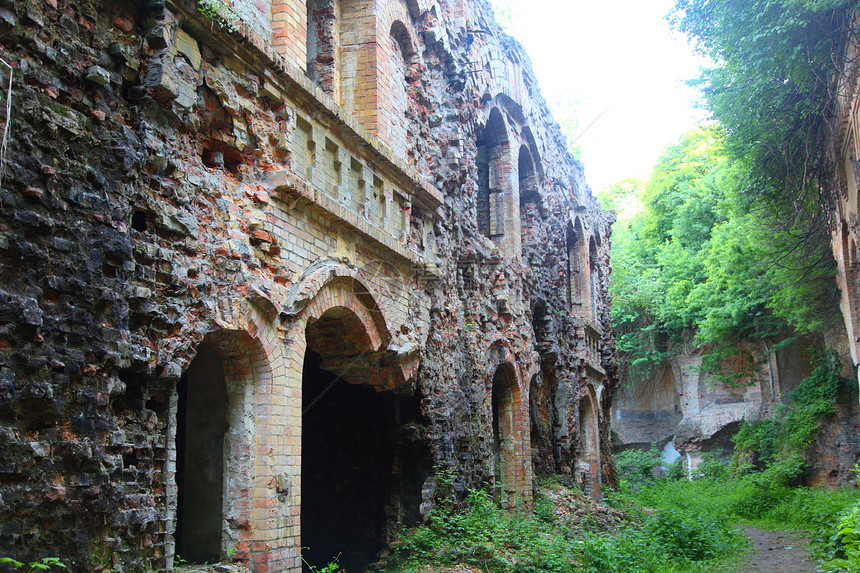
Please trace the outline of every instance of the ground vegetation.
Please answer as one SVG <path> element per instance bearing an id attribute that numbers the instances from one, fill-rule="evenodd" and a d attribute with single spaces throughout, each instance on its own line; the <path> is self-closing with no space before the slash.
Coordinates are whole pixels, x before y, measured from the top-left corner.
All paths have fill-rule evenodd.
<path id="1" fill-rule="evenodd" d="M 811 374 L 779 403 L 773 416 L 744 422 L 733 439 L 734 449 L 731 454 L 714 453 L 704 454 L 702 462 L 692 471 L 681 467 L 681 460 L 666 468 L 656 444 L 649 451 L 629 450 L 615 455 L 622 492 L 640 504 L 660 510 L 706 511 L 714 512 L 730 523 L 750 525 L 761 529 L 792 529 L 805 531 L 811 541 L 813 557 L 834 570 L 856 571 L 860 561 L 858 533 L 860 529 L 860 492 L 852 486 L 837 490 L 817 490 L 804 487 L 807 451 L 817 436 L 821 423 L 833 414 L 838 394 L 845 389 L 847 381 L 839 375 L 840 366 L 833 355 L 819 355 L 814 360 L 815 368 Z"/>
<path id="2" fill-rule="evenodd" d="M 479 490 L 472 491 L 468 498 L 468 509 L 458 510 L 440 503 L 427 524 L 404 533 L 386 566 L 389 571 L 427 571 L 462 569 L 487 573 L 530 572 L 666 572 L 721 571 L 726 559 L 743 550 L 744 540 L 722 515 L 709 511 L 690 511 L 678 508 L 653 510 L 642 507 L 627 495 L 611 495 L 614 506 L 593 502 L 577 490 L 568 488 L 557 481 L 545 481 L 540 486 L 533 515 L 500 510 L 488 494 Z"/>

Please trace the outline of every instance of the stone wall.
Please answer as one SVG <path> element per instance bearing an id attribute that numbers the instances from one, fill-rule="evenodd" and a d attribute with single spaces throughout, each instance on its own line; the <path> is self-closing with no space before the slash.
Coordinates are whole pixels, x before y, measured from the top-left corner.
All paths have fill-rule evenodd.
<path id="1" fill-rule="evenodd" d="M 462 501 L 467 488 L 490 487 L 503 507 L 530 511 L 535 474 L 557 472 L 598 496 L 602 482 L 614 480 L 607 421 L 617 381 L 608 302 L 610 216 L 601 212 L 544 103 L 523 49 L 498 29 L 486 2 L 375 0 L 358 3 L 285 1 L 193 2 L 189 1 L 0 0 L 0 52 L 9 69 L 0 64 L 3 103 L 11 97 L 0 203 L 0 554 L 24 560 L 58 555 L 76 572 L 170 570 L 176 557 L 241 560 L 258 572 L 298 570 L 305 539 L 318 540 L 309 557 L 325 563 L 329 549 L 366 565 L 389 543 L 398 523 L 419 523 L 441 494 Z M 486 195 L 495 195 L 493 232 L 480 225 Z"/>
<path id="2" fill-rule="evenodd" d="M 832 170 L 834 188 L 828 190 L 834 211 L 831 221 L 831 246 L 837 265 L 836 283 L 840 291 L 840 307 L 848 339 L 847 344 L 856 377 L 860 378 L 860 305 L 860 275 L 858 269 L 860 222 L 858 215 L 858 191 L 860 184 L 860 136 L 858 132 L 858 121 L 860 114 L 858 95 L 858 82 L 860 78 L 857 55 L 858 47 L 856 38 L 851 34 L 847 34 L 843 54 L 838 54 L 840 67 L 833 80 L 832 114 L 829 118 L 831 139 L 829 147 L 824 153 Z M 856 13 L 852 18 L 851 29 L 856 28 Z"/>

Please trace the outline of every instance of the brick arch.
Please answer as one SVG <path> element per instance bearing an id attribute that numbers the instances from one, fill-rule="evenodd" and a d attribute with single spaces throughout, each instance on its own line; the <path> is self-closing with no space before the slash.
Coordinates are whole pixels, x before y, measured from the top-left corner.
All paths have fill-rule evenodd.
<path id="1" fill-rule="evenodd" d="M 406 0 L 381 0 L 381 6 L 378 6 L 379 13 L 377 26 L 380 34 L 385 33 L 391 33 L 395 28 L 398 35 L 403 34 L 402 40 L 408 50 L 408 56 L 417 55 L 418 49 L 418 38 L 414 31 L 413 18 L 408 6 Z"/>
<path id="2" fill-rule="evenodd" d="M 841 306 L 848 335 L 850 340 L 857 340 L 860 333 L 860 302 L 858 302 L 858 284 L 860 280 L 858 276 L 857 253 L 856 245 L 853 234 L 846 223 L 842 222 L 838 228 L 838 240 L 841 247 L 838 258 L 841 274 L 837 280 L 843 284 L 839 284 L 841 292 Z M 855 365 L 860 363 L 860 357 L 856 343 L 851 343 L 849 347 L 852 359 Z"/>
<path id="3" fill-rule="evenodd" d="M 527 249 L 530 243 L 541 241 L 535 234 L 539 226 L 539 222 L 543 220 L 546 210 L 539 189 L 539 178 L 536 171 L 535 156 L 527 143 L 521 143 L 519 150 L 517 162 L 518 186 L 518 193 L 520 237 L 523 251 Z"/>
<path id="4" fill-rule="evenodd" d="M 401 99 L 406 91 L 406 76 L 417 72 L 412 70 L 419 61 L 419 38 L 415 32 L 410 7 L 405 0 L 377 0 L 373 2 L 359 2 L 352 0 L 342 3 L 343 24 L 341 28 L 341 51 L 343 55 L 342 76 L 342 101 L 345 108 L 356 115 L 360 123 L 390 148 L 397 156 L 405 159 L 406 151 L 404 141 L 406 128 L 400 124 L 404 123 L 403 110 L 391 105 L 395 98 Z M 402 64 L 405 69 L 392 76 L 391 71 L 395 66 L 397 58 L 407 60 Z M 375 20 L 370 28 L 365 24 L 370 16 Z M 391 40 L 392 32 L 396 32 L 395 42 Z M 403 53 L 399 54 L 398 45 L 403 46 Z"/>
<path id="5" fill-rule="evenodd" d="M 226 407 L 230 423 L 224 436 L 224 485 L 222 501 L 222 553 L 233 552 L 237 559 L 258 566 L 282 567 L 287 563 L 283 551 L 289 545 L 283 534 L 266 526 L 273 516 L 283 519 L 288 515 L 288 508 L 279 502 L 273 478 L 279 468 L 287 465 L 286 457 L 280 454 L 289 434 L 289 424 L 284 416 L 269 416 L 270 412 L 286 408 L 289 402 L 288 393 L 284 391 L 282 374 L 285 355 L 278 333 L 273 325 L 274 307 L 261 293 L 252 292 L 249 296 L 222 296 L 206 306 L 200 318 L 201 329 L 184 337 L 172 349 L 173 362 L 168 374 L 185 372 L 203 344 L 213 347 L 219 358 L 227 390 Z M 174 472 L 167 472 L 165 485 L 170 506 L 175 506 L 178 490 Z M 168 448 L 175 453 L 177 430 L 175 422 L 168 430 Z M 179 413 L 178 401 L 171 400 L 170 419 L 176 420 Z M 170 511 L 168 531 L 172 532 L 176 525 L 176 515 Z M 172 559 L 173 546 L 168 546 L 168 559 Z M 264 514 L 262 507 L 270 508 Z"/>
<path id="6" fill-rule="evenodd" d="M 379 137 L 388 144 L 397 156 L 405 159 L 410 144 L 408 131 L 410 100 L 408 79 L 413 73 L 413 67 L 416 56 L 415 43 L 411 37 L 409 29 L 402 19 L 397 18 L 391 23 L 387 35 L 380 34 L 380 48 L 377 53 L 381 56 L 378 65 L 380 93 L 384 94 L 379 103 L 380 128 Z"/>
<path id="7" fill-rule="evenodd" d="M 491 381 L 492 376 L 499 367 L 504 367 L 510 369 L 511 377 L 518 390 L 522 390 L 522 382 L 523 376 L 514 352 L 507 340 L 498 338 L 487 347 L 486 354 L 487 367 L 486 372 Z"/>
<path id="8" fill-rule="evenodd" d="M 486 116 L 484 122 L 488 120 L 492 109 L 497 109 L 502 110 L 504 114 L 511 120 L 522 126 L 525 122 L 525 118 L 522 105 L 505 93 L 501 92 L 497 92 L 491 95 L 489 105 L 485 108 L 483 112 Z"/>
<path id="9" fill-rule="evenodd" d="M 599 435 L 597 431 L 598 413 L 598 409 L 599 403 L 594 390 L 590 384 L 585 384 L 584 392 L 580 399 L 580 414 L 586 413 L 589 417 L 588 420 L 594 424 L 590 427 L 595 431 L 584 437 L 580 435 L 581 443 L 586 450 L 581 453 L 588 457 L 595 457 L 599 455 Z"/>
<path id="10" fill-rule="evenodd" d="M 285 365 L 282 375 L 284 394 L 289 396 L 285 418 L 289 424 L 285 439 L 278 452 L 285 461 L 285 483 L 293 484 L 294 494 L 287 497 L 289 516 L 287 520 L 287 552 L 296 559 L 294 567 L 302 567 L 298 557 L 301 546 L 300 532 L 301 496 L 302 422 L 303 372 L 306 353 L 309 347 L 308 330 L 314 337 L 314 330 L 322 321 L 331 320 L 343 323 L 356 344 L 347 352 L 356 351 L 365 355 L 359 359 L 372 364 L 379 378 L 390 381 L 386 387 L 373 386 L 378 390 L 386 390 L 413 382 L 418 366 L 418 346 L 400 349 L 391 347 L 392 335 L 380 300 L 353 270 L 343 265 L 327 265 L 308 272 L 302 281 L 288 295 L 281 317 L 284 321 Z M 350 377 L 348 373 L 342 376 L 349 381 Z M 323 356 L 324 361 L 332 358 Z"/>
<path id="11" fill-rule="evenodd" d="M 600 479 L 601 475 L 600 467 L 599 405 L 594 389 L 587 382 L 584 386 L 584 391 L 580 398 L 578 422 L 579 429 L 580 453 L 576 463 L 578 478 L 586 494 L 595 499 L 599 498 L 601 494 Z"/>
<path id="12" fill-rule="evenodd" d="M 487 351 L 487 367 L 485 377 L 486 392 L 485 397 L 491 425 L 493 465 L 498 501 L 503 507 L 510 509 L 519 508 L 529 511 L 532 503 L 531 486 L 533 471 L 531 460 L 530 427 L 528 389 L 523 387 L 523 374 L 512 350 L 506 341 L 499 339 L 490 345 Z"/>
<path id="13" fill-rule="evenodd" d="M 522 129 L 522 136 L 523 144 L 529 147 L 537 176 L 540 181 L 544 181 L 545 175 L 542 159 L 540 153 L 536 140 L 531 129 L 527 124 Z"/>
<path id="14" fill-rule="evenodd" d="M 509 127 L 504 110 L 498 106 L 491 106 L 487 113 L 486 123 L 476 131 L 476 139 L 478 175 L 477 220 L 479 230 L 485 236 L 495 241 L 502 246 L 515 244 L 519 249 L 519 237 L 514 238 L 512 230 L 519 234 L 519 227 L 512 229 L 512 223 L 519 220 L 519 203 L 515 196 L 517 187 L 512 150 L 513 135 Z M 513 213 L 515 207 L 517 212 Z"/>
<path id="15" fill-rule="evenodd" d="M 386 303 L 362 277 L 355 269 L 341 263 L 326 262 L 318 266 L 308 269 L 301 280 L 290 290 L 284 302 L 281 312 L 282 318 L 295 320 L 303 318 L 302 329 L 306 327 L 308 317 L 319 319 L 326 311 L 337 306 L 341 306 L 351 311 L 364 325 L 371 338 L 371 346 L 374 351 L 386 348 L 392 340 L 392 329 L 386 317 L 387 313 Z"/>
<path id="16" fill-rule="evenodd" d="M 585 318 L 591 306 L 590 293 L 590 278 L 588 260 L 588 241 L 580 218 L 576 217 L 572 226 L 568 224 L 567 233 L 568 271 L 569 283 L 568 290 L 572 313 L 579 318 Z"/>
<path id="17" fill-rule="evenodd" d="M 587 262 L 588 282 L 588 296 L 589 304 L 586 308 L 589 317 L 593 322 L 598 322 L 598 301 L 600 297 L 601 282 L 602 276 L 602 269 L 599 263 L 598 240 L 595 239 L 595 233 L 592 233 L 589 239 L 588 246 Z"/>

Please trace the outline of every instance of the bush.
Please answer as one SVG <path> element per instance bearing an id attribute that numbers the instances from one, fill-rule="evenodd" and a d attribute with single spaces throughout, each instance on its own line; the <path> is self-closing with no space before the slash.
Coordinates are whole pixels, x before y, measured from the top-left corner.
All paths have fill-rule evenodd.
<path id="1" fill-rule="evenodd" d="M 694 561 L 702 561 L 719 557 L 729 552 L 735 541 L 736 534 L 728 521 L 723 517 L 710 512 L 685 511 L 677 509 L 663 509 L 658 512 L 656 518 L 650 521 L 647 528 L 668 555 L 675 559 Z"/>
<path id="2" fill-rule="evenodd" d="M 857 504 L 844 512 L 839 521 L 836 538 L 839 544 L 837 551 L 840 556 L 829 560 L 826 564 L 830 570 L 842 570 L 851 572 L 860 571 L 860 504 Z"/>
<path id="3" fill-rule="evenodd" d="M 697 468 L 697 475 L 701 477 L 708 477 L 716 479 L 722 479 L 728 476 L 729 470 L 729 461 L 724 455 L 722 451 L 702 453 L 702 458 Z"/>
<path id="4" fill-rule="evenodd" d="M 655 470 L 661 467 L 662 461 L 662 454 L 653 442 L 648 450 L 630 449 L 614 454 L 614 458 L 620 482 L 632 489 L 637 489 L 646 483 L 653 480 Z"/>
<path id="5" fill-rule="evenodd" d="M 732 474 L 739 475 L 762 469 L 772 471 L 771 476 L 784 484 L 793 483 L 803 472 L 803 456 L 819 431 L 822 420 L 833 415 L 835 402 L 840 391 L 848 382 L 838 374 L 842 367 L 834 354 L 820 353 L 812 357 L 813 371 L 788 395 L 786 400 L 778 404 L 771 418 L 753 421 L 743 421 L 739 430 L 733 438 L 735 449 L 732 460 Z"/>

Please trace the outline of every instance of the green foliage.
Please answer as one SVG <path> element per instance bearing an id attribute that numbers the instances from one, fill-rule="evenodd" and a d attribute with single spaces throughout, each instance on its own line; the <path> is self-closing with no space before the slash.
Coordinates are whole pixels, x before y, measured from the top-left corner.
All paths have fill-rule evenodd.
<path id="1" fill-rule="evenodd" d="M 698 477 L 706 477 L 716 479 L 723 479 L 727 477 L 729 472 L 729 464 L 725 455 L 721 452 L 703 452 L 701 458 L 702 458 L 697 467 L 696 472 Z"/>
<path id="2" fill-rule="evenodd" d="M 853 572 L 860 571 L 860 503 L 845 511 L 840 519 L 837 529 L 837 537 L 839 557 L 835 557 L 826 563 L 828 570 L 847 571 Z"/>
<path id="3" fill-rule="evenodd" d="M 764 529 L 803 529 L 810 537 L 815 555 L 820 558 L 830 559 L 837 555 L 841 545 L 835 535 L 837 525 L 844 511 L 860 501 L 860 493 L 856 490 L 816 490 L 805 488 L 792 488 L 767 482 L 773 474 L 758 473 L 734 478 L 720 478 L 702 477 L 691 482 L 684 480 L 675 482 L 656 480 L 648 484 L 632 496 L 638 503 L 663 510 L 681 510 L 695 515 L 701 512 L 714 515 L 730 523 L 746 523 Z"/>
<path id="4" fill-rule="evenodd" d="M 634 489 L 641 487 L 645 483 L 654 479 L 654 471 L 661 466 L 662 462 L 661 452 L 653 442 L 649 450 L 630 449 L 614 454 L 614 458 L 620 483 Z"/>
<path id="5" fill-rule="evenodd" d="M 24 563 L 8 557 L 0 557 L 0 564 L 7 564 L 11 565 L 17 570 L 21 570 L 25 567 L 27 567 L 26 571 L 29 573 L 33 573 L 41 571 L 48 571 L 55 568 L 61 568 L 66 569 L 67 567 L 59 558 L 53 557 L 47 557 L 34 561 L 28 563 Z"/>
<path id="6" fill-rule="evenodd" d="M 693 561 L 701 561 L 717 558 L 730 552 L 735 543 L 735 534 L 725 516 L 709 512 L 692 512 L 675 509 L 663 509 L 657 512 L 656 519 L 651 520 L 648 525 L 649 532 L 661 545 L 666 553 L 674 559 Z"/>
<path id="7" fill-rule="evenodd" d="M 799 249 L 795 236 L 803 234 L 751 209 L 747 201 L 748 181 L 744 164 L 731 158 L 724 129 L 712 124 L 683 135 L 677 144 L 667 146 L 647 182 L 625 181 L 608 188 L 600 197 L 609 205 L 624 207 L 613 230 L 612 319 L 622 366 L 622 377 L 642 384 L 659 375 L 659 365 L 681 341 L 691 338 L 703 349 L 703 368 L 714 378 L 731 386 L 745 382 L 756 368 L 753 356 L 740 342 L 760 338 L 784 338 L 789 332 L 806 333 L 820 329 L 837 314 L 833 276 L 835 265 L 826 242 L 808 250 Z"/>
<path id="8" fill-rule="evenodd" d="M 840 366 L 834 355 L 822 353 L 812 357 L 813 371 L 777 407 L 773 417 L 743 423 L 734 438 L 735 448 L 728 466 L 722 453 L 705 454 L 697 469 L 697 479 L 691 482 L 684 480 L 642 479 L 632 495 L 638 503 L 663 510 L 682 510 L 691 515 L 710 515 L 731 523 L 743 522 L 766 528 L 793 528 L 807 530 L 818 558 L 827 560 L 832 570 L 859 571 L 851 556 L 860 556 L 860 510 L 840 516 L 860 499 L 857 490 L 819 491 L 798 487 L 806 468 L 805 453 L 814 440 L 822 420 L 833 414 L 837 396 L 847 381 L 839 376 Z M 678 531 L 681 537 L 676 550 L 699 555 L 698 526 L 684 517 L 671 517 L 666 525 L 666 538 Z"/>
<path id="9" fill-rule="evenodd" d="M 610 531 L 602 530 L 594 519 L 584 517 L 579 523 L 557 516 L 553 502 L 547 497 L 539 495 L 535 501 L 535 517 L 511 513 L 498 508 L 487 493 L 473 490 L 468 497 L 469 511 L 434 510 L 427 525 L 412 529 L 397 545 L 389 569 L 414 572 L 427 564 L 442 566 L 463 563 L 478 567 L 486 573 L 542 572 L 559 573 L 620 571 L 648 573 L 717 570 L 708 568 L 715 560 L 738 548 L 739 539 L 727 522 L 707 512 L 699 516 L 682 510 L 647 512 L 637 507 L 635 513 L 641 521 L 631 515 L 623 527 Z M 615 493 L 613 497 L 618 504 L 632 504 Z M 562 488 L 554 486 L 558 492 L 567 492 Z"/>
<path id="10" fill-rule="evenodd" d="M 764 467 L 772 474 L 767 478 L 787 485 L 800 476 L 804 468 L 804 454 L 819 431 L 822 420 L 833 415 L 835 402 L 840 391 L 848 382 L 839 375 L 839 361 L 834 355 L 823 353 L 813 357 L 813 372 L 778 404 L 771 418 L 742 422 L 740 429 L 733 438 L 735 449 L 732 465 L 736 473 L 741 474 L 756 468 Z"/>
<path id="11" fill-rule="evenodd" d="M 314 566 L 302 558 L 303 563 L 311 573 L 347 573 L 340 565 L 339 561 L 340 555 L 338 555 L 328 563 L 326 565 L 319 567 Z"/>
<path id="12" fill-rule="evenodd" d="M 639 196 L 644 185 L 643 181 L 637 178 L 627 178 L 611 184 L 597 192 L 598 197 L 604 210 L 612 211 L 616 214 L 618 221 L 624 222 L 637 214 L 641 208 L 641 203 Z"/>
<path id="13" fill-rule="evenodd" d="M 229 32 L 237 32 L 241 18 L 233 12 L 230 4 L 225 0 L 198 0 L 198 10 L 212 20 L 212 22 Z"/>
<path id="14" fill-rule="evenodd" d="M 702 72 L 697 82 L 706 105 L 728 133 L 727 150 L 730 156 L 742 162 L 747 200 L 767 207 L 790 226 L 800 222 L 805 229 L 823 231 L 827 217 L 816 217 L 815 212 L 827 212 L 827 201 L 819 197 L 819 189 L 827 187 L 828 167 L 825 155 L 828 125 L 827 107 L 832 104 L 831 85 L 844 39 L 849 28 L 847 14 L 857 4 L 855 0 L 752 0 L 741 2 L 730 0 L 676 0 L 674 12 L 669 16 L 675 27 L 687 35 L 699 50 L 711 56 L 715 64 Z M 816 202 L 823 208 L 810 211 L 805 207 Z"/>

